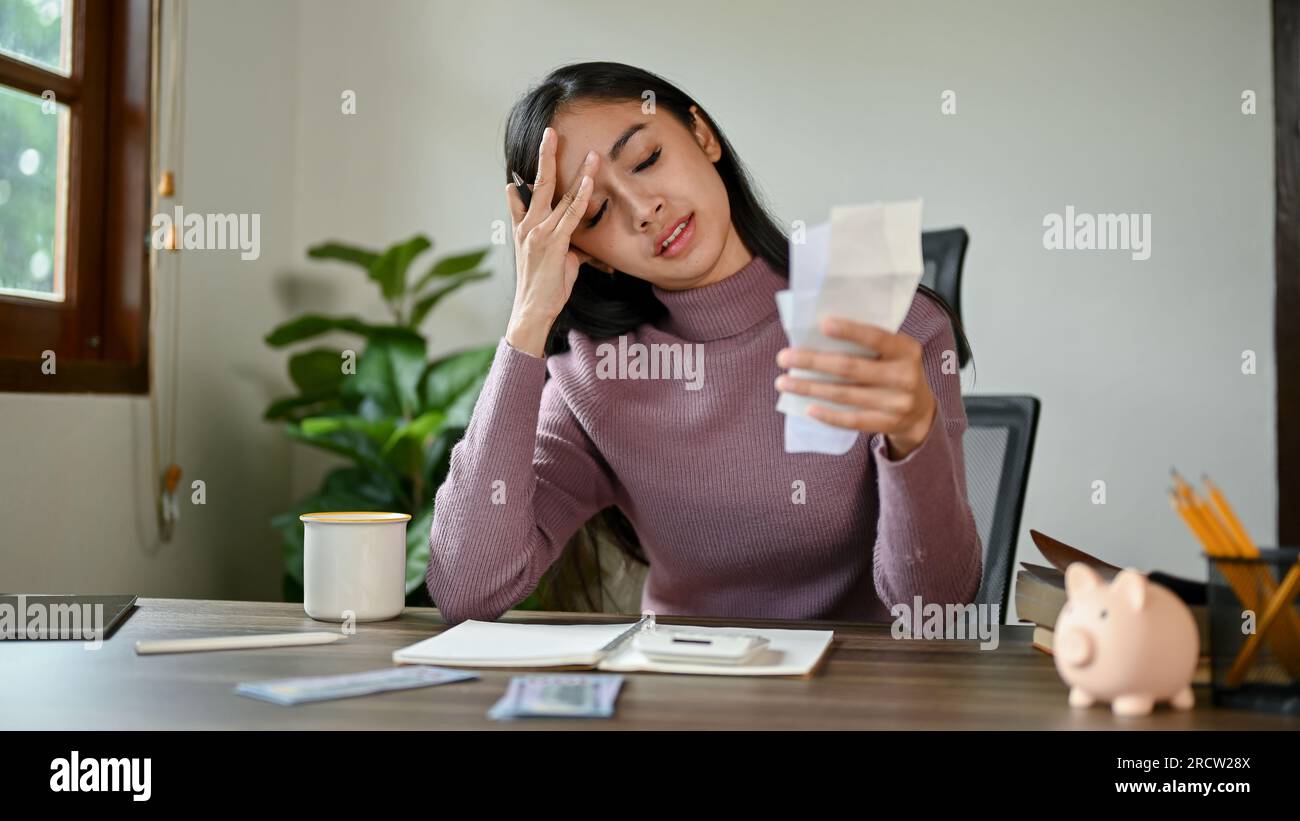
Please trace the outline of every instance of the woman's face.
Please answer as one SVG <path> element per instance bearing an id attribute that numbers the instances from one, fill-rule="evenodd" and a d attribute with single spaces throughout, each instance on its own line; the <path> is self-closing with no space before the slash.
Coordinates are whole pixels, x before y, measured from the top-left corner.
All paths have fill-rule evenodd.
<path id="1" fill-rule="evenodd" d="M 559 110 L 550 125 L 557 131 L 557 178 L 554 205 L 575 180 L 589 149 L 600 154 L 588 207 L 570 239 L 573 246 L 593 257 L 592 265 L 603 270 L 618 270 L 670 290 L 698 287 L 726 278 L 753 259 L 732 225 L 727 191 L 714 165 L 723 151 L 712 129 L 698 113 L 690 130 L 669 112 L 645 114 L 639 101 L 578 103 Z M 660 241 L 689 217 L 686 227 L 666 250 Z"/>

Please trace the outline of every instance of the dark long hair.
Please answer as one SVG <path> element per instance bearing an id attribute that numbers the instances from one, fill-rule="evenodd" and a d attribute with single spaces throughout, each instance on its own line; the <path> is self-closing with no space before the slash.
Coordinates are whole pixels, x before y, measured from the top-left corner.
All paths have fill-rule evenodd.
<path id="1" fill-rule="evenodd" d="M 578 103 L 643 101 L 651 91 L 656 113 L 661 110 L 678 119 L 690 131 L 695 125 L 691 107 L 696 105 L 722 146 L 721 157 L 714 165 L 724 183 L 730 204 L 731 220 L 742 242 L 752 254 L 763 257 L 781 274 L 788 277 L 789 257 L 787 236 L 760 201 L 748 173 L 720 127 L 695 100 L 679 88 L 651 72 L 616 62 L 583 62 L 557 68 L 516 102 L 507 118 L 504 138 L 505 176 L 508 183 L 513 169 L 527 179 L 536 179 L 542 134 L 562 106 Z M 610 275 L 587 264 L 581 266 L 570 296 L 552 327 L 544 349 L 548 355 L 568 351 L 567 332 L 573 328 L 594 339 L 614 338 L 663 317 L 667 309 L 653 294 L 650 282 L 617 270 Z M 649 564 L 633 527 L 619 508 L 611 506 L 587 523 L 589 544 L 599 544 L 599 533 L 590 530 L 603 527 L 622 551 L 640 563 Z M 918 288 L 942 307 L 953 322 L 959 362 L 963 367 L 972 355 L 958 316 L 941 296 L 923 284 Z M 589 584 L 578 562 L 574 563 L 578 568 L 576 582 L 588 597 Z M 549 575 L 553 588 L 559 584 L 554 573 Z"/>

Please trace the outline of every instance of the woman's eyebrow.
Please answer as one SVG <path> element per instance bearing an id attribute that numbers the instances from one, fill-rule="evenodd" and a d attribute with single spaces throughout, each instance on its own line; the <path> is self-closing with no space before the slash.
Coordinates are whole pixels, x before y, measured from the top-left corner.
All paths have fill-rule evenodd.
<path id="1" fill-rule="evenodd" d="M 641 122 L 632 125 L 622 133 L 612 146 L 608 155 L 611 160 L 617 161 L 622 151 L 626 144 L 635 134 L 648 125 L 648 123 Z"/>

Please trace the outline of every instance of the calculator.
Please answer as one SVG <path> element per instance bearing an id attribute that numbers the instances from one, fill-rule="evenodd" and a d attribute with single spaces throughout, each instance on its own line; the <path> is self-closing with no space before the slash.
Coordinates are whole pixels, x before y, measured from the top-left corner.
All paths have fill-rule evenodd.
<path id="1" fill-rule="evenodd" d="M 656 630 L 640 632 L 634 639 L 634 647 L 652 661 L 684 663 L 702 663 L 726 665 L 738 665 L 748 663 L 770 644 L 769 640 L 761 636 L 742 634 L 727 634 L 666 630 L 662 626 Z"/>

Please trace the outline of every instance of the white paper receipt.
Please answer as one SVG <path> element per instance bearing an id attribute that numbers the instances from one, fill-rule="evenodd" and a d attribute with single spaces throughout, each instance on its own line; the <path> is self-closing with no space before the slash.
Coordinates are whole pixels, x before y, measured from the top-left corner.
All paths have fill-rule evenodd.
<path id="1" fill-rule="evenodd" d="M 906 316 L 924 272 L 920 235 L 922 200 L 834 206 L 830 221 L 808 228 L 804 242 L 790 244 L 790 289 L 775 295 L 781 320 L 792 346 L 872 356 L 876 353 L 849 341 L 826 337 L 818 331 L 822 318 L 833 315 L 872 324 L 896 333 Z M 859 432 L 826 424 L 806 415 L 809 404 L 844 408 L 838 403 L 782 392 L 775 408 L 786 415 L 785 452 L 814 452 L 841 455 L 851 448 Z M 823 381 L 840 381 L 838 377 L 815 371 L 790 369 L 791 377 Z"/>

